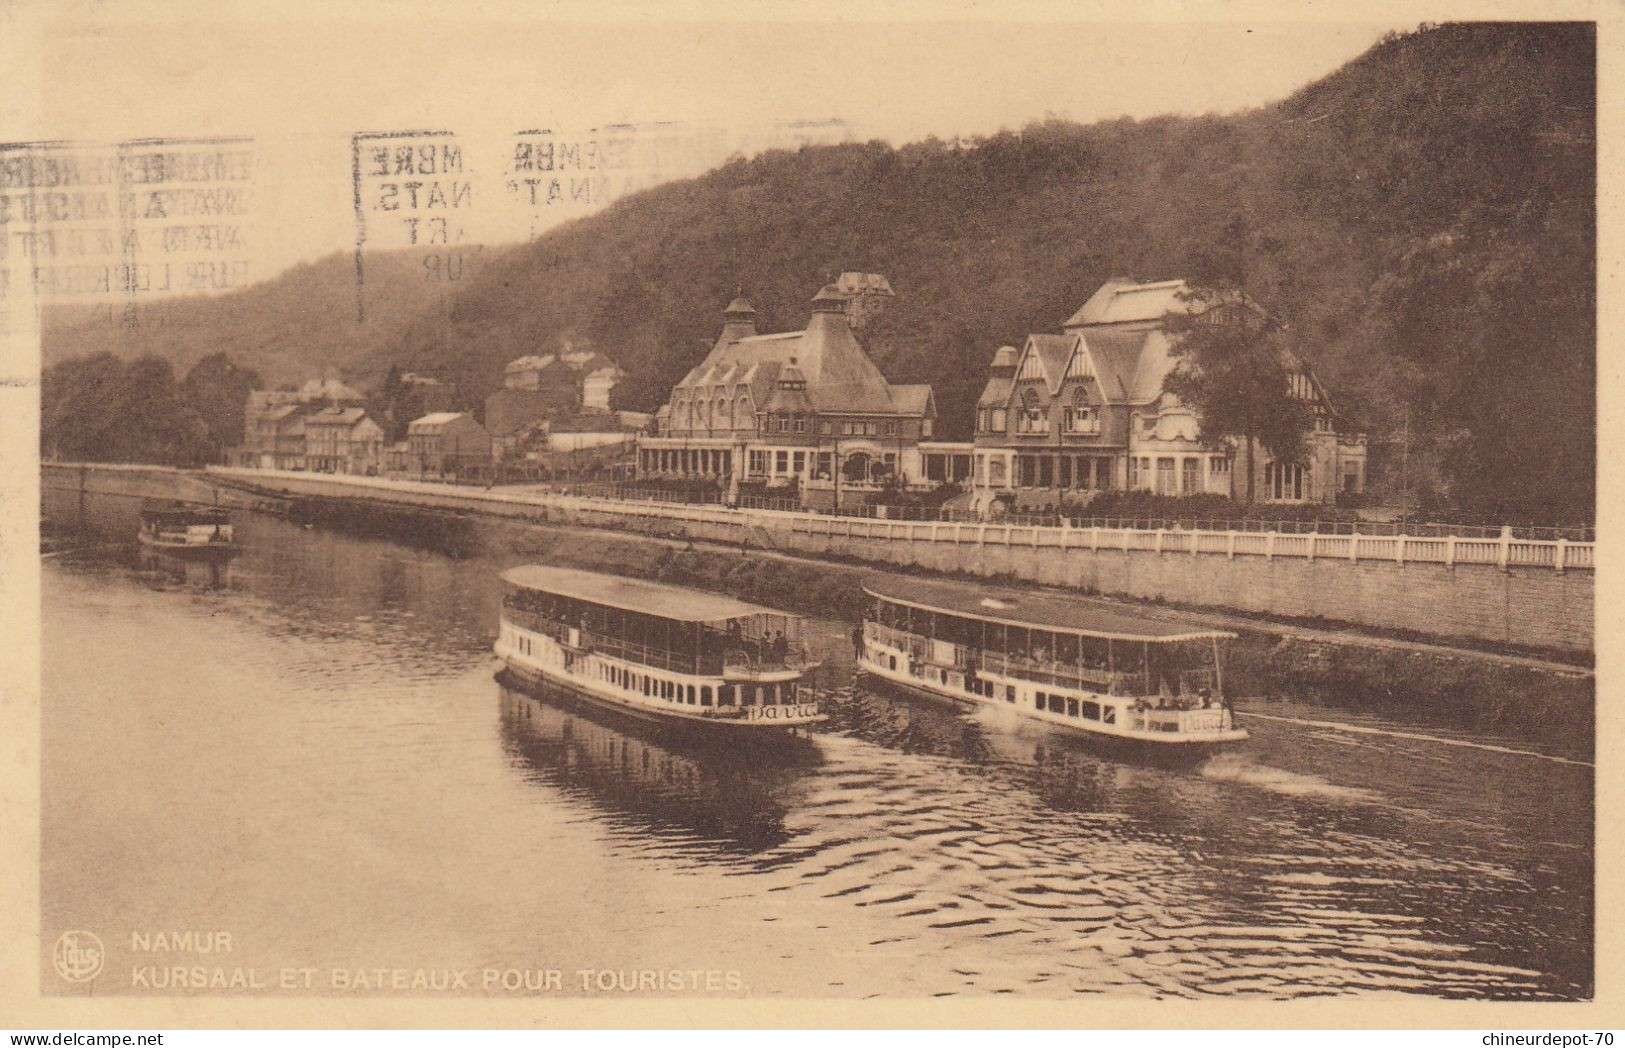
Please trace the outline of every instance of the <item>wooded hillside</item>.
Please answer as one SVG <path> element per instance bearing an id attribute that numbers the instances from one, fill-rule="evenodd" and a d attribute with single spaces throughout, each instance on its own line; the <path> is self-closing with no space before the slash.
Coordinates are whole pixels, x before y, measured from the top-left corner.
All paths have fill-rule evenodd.
<path id="1" fill-rule="evenodd" d="M 895 149 L 880 143 L 817 147 L 735 161 L 706 176 L 646 191 L 520 247 L 487 252 L 477 274 L 425 296 L 405 277 L 356 325 L 350 262 L 341 256 L 223 299 L 175 303 L 169 328 L 144 328 L 119 351 L 168 355 L 181 367 L 215 349 L 271 378 L 305 377 L 323 360 L 359 382 L 378 381 L 390 365 L 442 374 L 472 406 L 497 384 L 506 360 L 583 338 L 616 359 L 631 376 L 618 392 L 623 406 L 651 411 L 706 351 L 725 305 L 741 287 L 762 315 L 762 331 L 801 327 L 818 285 L 844 269 L 886 274 L 898 297 L 869 335 L 874 355 L 893 381 L 934 383 L 945 436 L 964 436 L 993 350 L 1057 325 L 1110 275 L 1162 278 L 1240 269 L 1252 294 L 1281 318 L 1355 427 L 1411 448 L 1411 463 L 1434 462 L 1440 486 L 1464 507 L 1492 515 L 1576 518 L 1591 514 L 1595 468 L 1595 45 L 1590 25 L 1469 24 L 1429 28 L 1386 40 L 1344 68 L 1275 105 L 1242 114 L 1080 124 L 1050 121 L 960 148 L 929 140 Z M 47 361 L 106 348 L 73 324 L 47 331 Z"/>

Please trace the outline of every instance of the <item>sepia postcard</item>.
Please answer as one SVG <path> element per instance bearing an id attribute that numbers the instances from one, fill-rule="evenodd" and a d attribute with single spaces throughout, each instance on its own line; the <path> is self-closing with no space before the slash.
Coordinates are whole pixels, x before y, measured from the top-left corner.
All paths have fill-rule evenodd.
<path id="1" fill-rule="evenodd" d="M 34 1029 L 697 1027 L 1374 1027 L 1607 1030 L 1622 1025 L 1618 884 L 1618 608 L 1604 585 L 1617 337 L 1620 7 L 1603 3 L 731 4 L 58 4 L 0 1 L 0 591 L 3 614 L 0 1025 Z"/>

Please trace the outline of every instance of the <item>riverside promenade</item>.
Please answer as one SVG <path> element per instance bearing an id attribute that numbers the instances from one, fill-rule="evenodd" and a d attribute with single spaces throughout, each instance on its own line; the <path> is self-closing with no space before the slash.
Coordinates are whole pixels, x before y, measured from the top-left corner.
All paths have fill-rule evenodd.
<path id="1" fill-rule="evenodd" d="M 45 485 L 193 498 L 225 487 L 262 495 L 336 498 L 628 531 L 659 537 L 708 541 L 806 556 L 1015 579 L 1093 594 L 1410 633 L 1447 642 L 1457 640 L 1578 654 L 1593 650 L 1595 543 L 1501 538 L 1088 528 L 1005 523 L 915 522 L 832 516 L 806 512 L 595 498 L 530 487 L 481 488 L 381 478 L 215 467 L 201 473 L 146 467 L 45 464 Z"/>

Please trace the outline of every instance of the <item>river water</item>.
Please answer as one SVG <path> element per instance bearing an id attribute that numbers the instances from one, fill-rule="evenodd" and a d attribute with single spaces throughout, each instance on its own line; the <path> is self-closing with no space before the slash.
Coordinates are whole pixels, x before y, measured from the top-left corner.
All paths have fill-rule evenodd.
<path id="1" fill-rule="evenodd" d="M 46 992 L 85 992 L 50 976 L 52 940 L 68 929 L 92 930 L 107 946 L 96 994 L 422 992 L 514 994 L 702 993 L 725 996 L 1137 995 L 1290 997 L 1379 991 L 1507 999 L 1588 997 L 1591 991 L 1593 802 L 1591 754 L 1554 752 L 1511 739 L 1282 699 L 1242 705 L 1253 740 L 1196 768 L 1169 770 L 1107 757 L 1041 728 L 854 685 L 845 622 L 818 629 L 830 724 L 770 762 L 499 685 L 490 653 L 500 599 L 494 573 L 523 558 L 445 555 L 239 513 L 243 551 L 221 580 L 146 572 L 135 562 L 133 506 L 94 514 L 74 548 L 44 560 L 42 916 Z M 217 951 L 166 950 L 187 930 Z"/>

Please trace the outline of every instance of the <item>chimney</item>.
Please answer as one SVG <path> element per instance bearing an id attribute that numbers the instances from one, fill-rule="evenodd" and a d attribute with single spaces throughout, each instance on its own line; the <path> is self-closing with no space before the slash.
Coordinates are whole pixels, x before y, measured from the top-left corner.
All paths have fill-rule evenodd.
<path id="1" fill-rule="evenodd" d="M 722 342 L 730 342 L 743 338 L 753 336 L 757 333 L 756 322 L 758 314 L 742 295 L 734 299 L 723 313 L 724 321 L 721 338 Z"/>
<path id="2" fill-rule="evenodd" d="M 847 312 L 847 297 L 841 293 L 835 284 L 825 284 L 812 301 L 812 311 L 815 316 L 822 314 L 839 314 L 845 317 Z"/>

